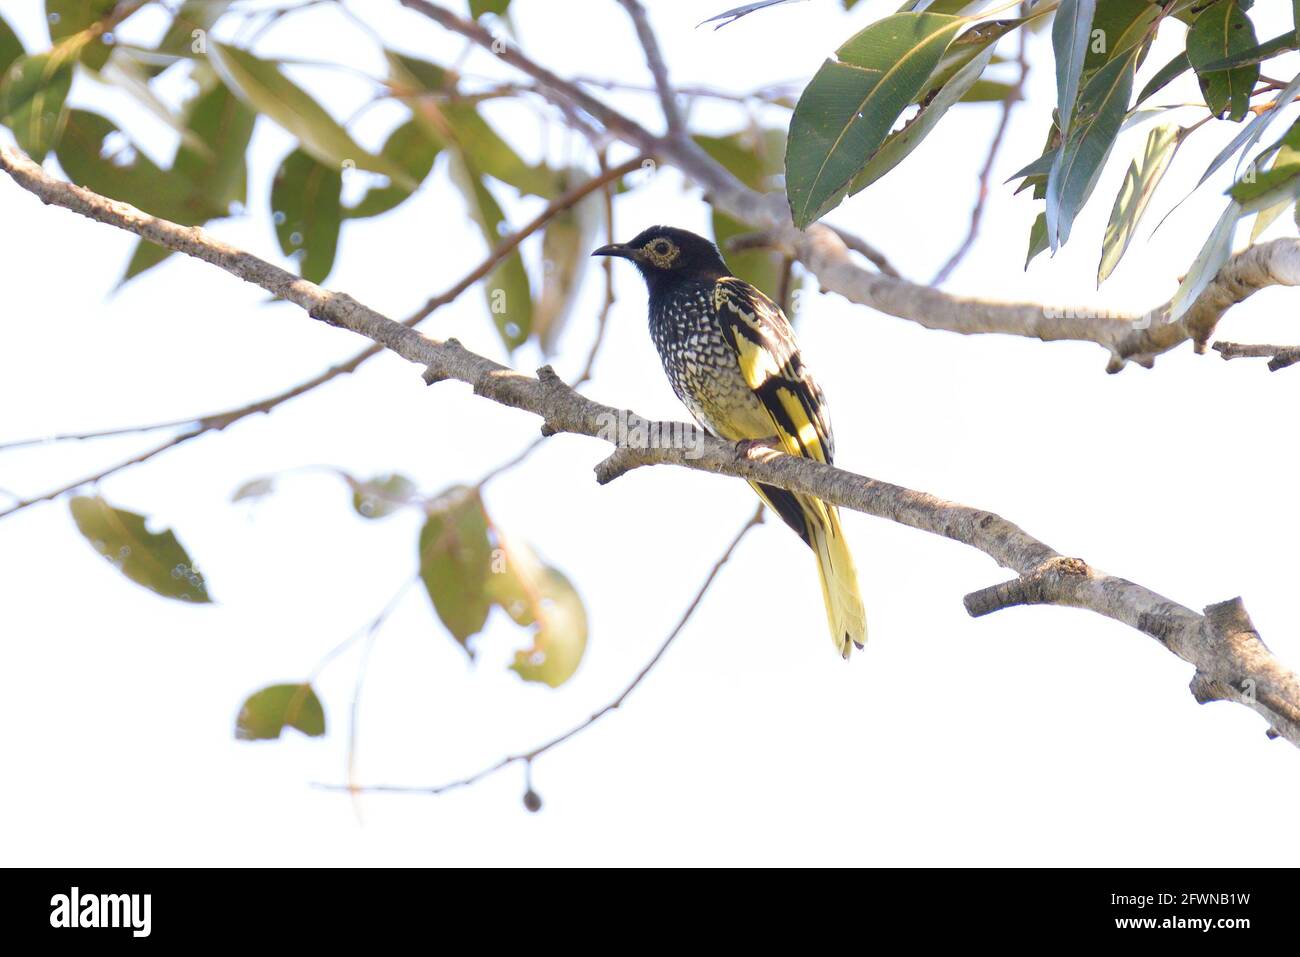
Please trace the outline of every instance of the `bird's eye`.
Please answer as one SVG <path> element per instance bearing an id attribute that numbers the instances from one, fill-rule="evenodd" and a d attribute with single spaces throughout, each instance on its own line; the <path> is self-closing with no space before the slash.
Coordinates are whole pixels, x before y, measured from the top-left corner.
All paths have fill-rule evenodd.
<path id="1" fill-rule="evenodd" d="M 654 252 L 660 255 L 667 255 L 671 248 L 669 243 L 665 240 L 660 240 L 654 243 Z"/>

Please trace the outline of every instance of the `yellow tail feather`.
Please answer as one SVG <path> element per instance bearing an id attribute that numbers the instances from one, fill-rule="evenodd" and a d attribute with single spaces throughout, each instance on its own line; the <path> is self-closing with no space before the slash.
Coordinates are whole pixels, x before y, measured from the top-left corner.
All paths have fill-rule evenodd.
<path id="1" fill-rule="evenodd" d="M 848 659 L 853 646 L 863 647 L 867 637 L 865 611 L 858 585 L 856 568 L 839 519 L 838 509 L 813 499 L 807 511 L 813 547 L 817 557 L 819 575 L 832 638 L 842 657 Z"/>

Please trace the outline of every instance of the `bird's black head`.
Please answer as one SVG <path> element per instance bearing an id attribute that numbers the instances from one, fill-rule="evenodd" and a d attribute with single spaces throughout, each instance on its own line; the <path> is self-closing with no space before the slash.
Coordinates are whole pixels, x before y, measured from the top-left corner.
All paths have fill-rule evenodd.
<path id="1" fill-rule="evenodd" d="M 651 287 L 667 283 L 688 280 L 713 281 L 730 273 L 717 247 L 708 239 L 682 229 L 664 226 L 654 226 L 643 231 L 626 244 L 611 244 L 595 250 L 592 256 L 617 256 L 632 261 Z"/>

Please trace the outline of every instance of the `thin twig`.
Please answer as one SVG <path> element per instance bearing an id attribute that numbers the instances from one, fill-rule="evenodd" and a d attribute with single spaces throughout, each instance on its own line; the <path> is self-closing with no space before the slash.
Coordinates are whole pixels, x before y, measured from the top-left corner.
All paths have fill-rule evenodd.
<path id="1" fill-rule="evenodd" d="M 47 436 L 27 438 L 0 443 L 0 451 L 39 445 L 43 446 L 64 442 L 81 441 L 132 434 L 138 434 L 164 430 L 198 423 L 202 417 L 192 417 L 170 421 L 143 425 L 122 427 L 88 432 L 55 434 Z"/>
<path id="2" fill-rule="evenodd" d="M 644 7 L 638 0 L 618 0 L 632 20 L 654 81 L 655 87 L 667 126 L 667 134 L 671 139 L 685 136 L 685 127 L 675 91 L 670 81 L 667 66 Z"/>
<path id="3" fill-rule="evenodd" d="M 1269 358 L 1268 367 L 1270 371 L 1278 371 L 1300 362 L 1300 346 L 1292 346 L 1261 344 L 1242 344 L 1224 341 L 1214 343 L 1213 348 L 1226 360 L 1238 358 Z"/>
<path id="4" fill-rule="evenodd" d="M 1016 61 L 1019 66 L 1018 80 L 1002 102 L 999 120 L 983 166 L 979 172 L 976 202 L 973 208 L 968 229 L 963 241 L 939 270 L 931 281 L 931 285 L 938 286 L 944 283 L 973 247 L 979 234 L 983 216 L 991 190 L 991 178 L 996 159 L 1008 131 L 1015 105 L 1023 99 L 1024 91 L 1030 68 L 1027 56 L 1026 31 L 1022 29 L 1018 33 L 1018 44 Z"/>
<path id="5" fill-rule="evenodd" d="M 715 563 L 674 627 L 649 660 L 615 698 L 588 717 L 562 734 L 530 750 L 509 755 L 469 776 L 432 786 L 376 785 L 355 786 L 316 783 L 315 787 L 326 790 L 346 790 L 352 793 L 398 793 L 436 795 L 474 784 L 515 763 L 524 762 L 530 765 L 535 759 L 578 735 L 608 714 L 620 708 L 627 698 L 644 680 L 659 662 L 690 620 L 721 570 L 748 532 L 762 522 L 764 509 L 760 507 L 738 532 Z"/>

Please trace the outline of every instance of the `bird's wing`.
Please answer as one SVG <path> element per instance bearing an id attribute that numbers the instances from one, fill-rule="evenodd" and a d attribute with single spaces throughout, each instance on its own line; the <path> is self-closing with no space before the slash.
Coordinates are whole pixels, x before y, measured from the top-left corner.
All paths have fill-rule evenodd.
<path id="1" fill-rule="evenodd" d="M 774 432 L 787 452 L 831 464 L 834 453 L 834 440 L 825 400 L 821 390 L 803 364 L 791 325 L 779 306 L 751 284 L 734 277 L 725 277 L 715 284 L 713 305 L 727 343 L 734 349 L 744 378 L 772 420 Z"/>

